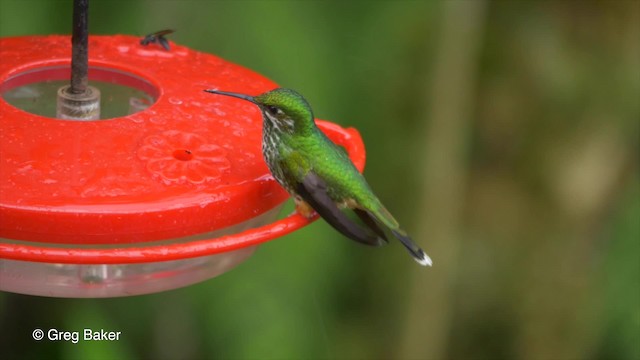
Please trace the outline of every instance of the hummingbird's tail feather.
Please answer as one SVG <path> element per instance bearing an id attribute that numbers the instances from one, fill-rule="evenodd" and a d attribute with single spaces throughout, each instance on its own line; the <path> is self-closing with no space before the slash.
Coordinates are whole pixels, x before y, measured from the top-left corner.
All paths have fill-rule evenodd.
<path id="1" fill-rule="evenodd" d="M 432 266 L 432 261 L 428 255 L 401 229 L 398 223 L 395 219 L 381 203 L 376 199 L 377 204 L 373 207 L 377 210 L 369 213 L 376 220 L 388 228 L 397 239 L 404 245 L 416 262 L 423 266 Z"/>
<path id="2" fill-rule="evenodd" d="M 418 246 L 414 243 L 412 239 L 401 230 L 391 230 L 395 237 L 402 243 L 412 256 L 416 262 L 423 266 L 432 266 L 432 261 L 430 257 Z"/>

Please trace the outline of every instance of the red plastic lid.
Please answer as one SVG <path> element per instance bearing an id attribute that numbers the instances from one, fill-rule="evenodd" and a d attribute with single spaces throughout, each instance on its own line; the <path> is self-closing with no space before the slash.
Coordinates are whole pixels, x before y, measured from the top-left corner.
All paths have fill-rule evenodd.
<path id="1" fill-rule="evenodd" d="M 28 113 L 0 100 L 0 237 L 21 240 L 18 244 L 0 242 L 0 257 L 24 260 L 81 263 L 121 263 L 168 260 L 217 253 L 255 244 L 288 233 L 308 222 L 297 214 L 265 227 L 218 239 L 162 246 L 119 249 L 79 249 L 51 248 L 25 245 L 24 241 L 66 244 L 128 244 L 181 237 L 220 229 L 248 220 L 273 208 L 287 199 L 288 195 L 270 176 L 261 155 L 261 115 L 254 105 L 227 97 L 213 96 L 202 91 L 206 87 L 256 95 L 277 86 L 261 75 L 211 55 L 202 53 L 174 44 L 169 52 L 155 46 L 142 47 L 137 36 L 90 36 L 90 79 L 113 82 L 138 88 L 156 97 L 156 102 L 147 110 L 114 119 L 84 122 L 53 119 Z M 69 79 L 70 36 L 37 36 L 0 39 L 0 92 L 33 82 Z M 360 170 L 364 167 L 364 147 L 357 131 L 318 121 L 321 128 L 335 141 L 345 147 Z"/>

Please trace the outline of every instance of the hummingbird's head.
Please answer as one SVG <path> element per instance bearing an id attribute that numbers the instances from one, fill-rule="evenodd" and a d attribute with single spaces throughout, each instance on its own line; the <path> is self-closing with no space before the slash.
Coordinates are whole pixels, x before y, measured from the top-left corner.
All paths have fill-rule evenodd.
<path id="1" fill-rule="evenodd" d="M 310 106 L 304 97 L 294 90 L 283 88 L 278 88 L 256 96 L 250 96 L 242 94 L 226 92 L 214 90 L 204 90 L 207 92 L 239 98 L 249 101 L 259 106 L 263 114 L 264 121 L 268 121 L 275 129 L 292 133 L 303 131 L 314 125 L 313 118 L 313 114 Z"/>

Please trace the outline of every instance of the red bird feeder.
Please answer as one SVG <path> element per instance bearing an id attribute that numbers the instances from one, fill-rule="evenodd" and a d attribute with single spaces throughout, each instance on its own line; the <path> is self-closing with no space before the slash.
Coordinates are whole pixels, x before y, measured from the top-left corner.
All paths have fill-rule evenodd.
<path id="1" fill-rule="evenodd" d="M 89 82 L 101 91 L 101 119 L 80 121 L 56 118 L 56 90 L 70 78 L 71 46 L 70 36 L 32 36 L 0 39 L 0 225 L 0 290 L 56 297 L 114 297 L 156 292 L 192 284 L 221 274 L 248 258 L 260 243 L 282 236 L 309 223 L 297 213 L 272 223 L 289 195 L 271 177 L 261 155 L 262 118 L 256 107 L 231 98 L 211 96 L 202 89 L 216 88 L 255 95 L 277 87 L 275 83 L 256 73 L 215 56 L 172 44 L 169 52 L 158 45 L 142 46 L 138 37 L 120 36 L 90 36 Z M 357 167 L 362 171 L 365 155 L 359 132 L 319 120 L 318 126 L 337 144 L 344 146 Z"/>

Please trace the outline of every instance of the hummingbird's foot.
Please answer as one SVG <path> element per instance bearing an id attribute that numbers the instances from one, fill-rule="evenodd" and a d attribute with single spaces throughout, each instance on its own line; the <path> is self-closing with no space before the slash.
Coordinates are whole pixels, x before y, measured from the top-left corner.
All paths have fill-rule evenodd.
<path id="1" fill-rule="evenodd" d="M 315 215 L 315 210 L 308 204 L 303 200 L 299 198 L 295 197 L 297 198 L 294 198 L 296 210 L 296 212 L 303 216 L 307 219 L 309 219 Z"/>

